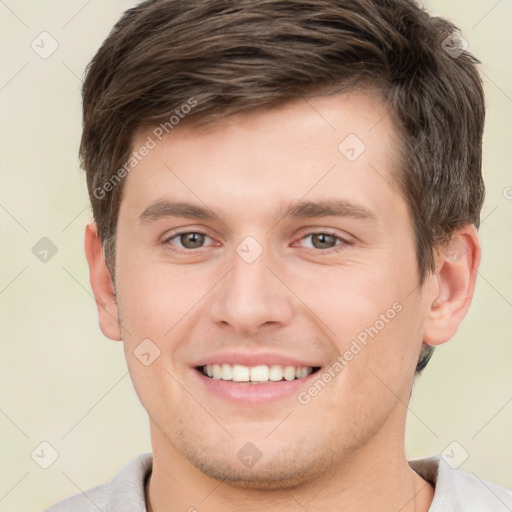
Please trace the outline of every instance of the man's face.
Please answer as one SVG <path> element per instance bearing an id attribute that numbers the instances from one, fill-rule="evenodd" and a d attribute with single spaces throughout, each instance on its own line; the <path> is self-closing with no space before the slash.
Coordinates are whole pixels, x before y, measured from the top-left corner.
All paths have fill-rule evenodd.
<path id="1" fill-rule="evenodd" d="M 148 134 L 158 143 L 126 178 L 118 222 L 116 272 L 117 300 L 127 361 L 138 396 L 150 416 L 154 456 L 182 457 L 208 475 L 245 485 L 276 486 L 329 472 L 330 464 L 344 463 L 370 449 L 396 450 L 403 442 L 406 405 L 421 344 L 431 280 L 423 289 L 419 287 L 413 228 L 406 200 L 399 194 L 396 179 L 399 169 L 396 131 L 383 103 L 362 94 L 352 93 L 290 103 L 278 109 L 237 115 L 205 128 L 178 126 L 159 143 L 151 130 L 139 134 L 133 144 L 134 151 L 147 143 Z M 271 378 L 279 378 L 280 366 L 303 366 L 321 369 L 300 379 L 265 382 L 226 381 L 204 375 L 200 367 L 214 362 L 243 380 L 252 374 L 245 367 L 269 366 Z M 190 205 L 191 217 L 170 215 L 177 203 Z M 253 378 L 269 378 L 264 368 L 252 371 Z M 191 208 L 202 209 L 209 215 L 200 215 Z M 283 370 L 290 379 L 293 370 Z"/>

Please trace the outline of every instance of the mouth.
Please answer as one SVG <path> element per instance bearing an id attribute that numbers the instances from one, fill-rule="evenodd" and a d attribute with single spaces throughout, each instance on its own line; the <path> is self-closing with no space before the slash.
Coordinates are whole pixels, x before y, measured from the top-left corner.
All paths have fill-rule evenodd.
<path id="1" fill-rule="evenodd" d="M 227 381 L 244 384 L 263 384 L 272 382 L 291 381 L 304 379 L 310 375 L 319 371 L 321 367 L 305 366 L 262 365 L 250 367 L 238 364 L 220 363 L 210 364 L 195 367 L 196 370 L 206 377 L 212 380 Z"/>

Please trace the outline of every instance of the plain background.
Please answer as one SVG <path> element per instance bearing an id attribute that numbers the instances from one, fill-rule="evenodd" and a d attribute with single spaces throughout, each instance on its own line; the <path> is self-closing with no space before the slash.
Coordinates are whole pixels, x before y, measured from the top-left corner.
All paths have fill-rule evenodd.
<path id="1" fill-rule="evenodd" d="M 141 452 L 151 451 L 147 415 L 138 401 L 128 375 L 121 344 L 105 339 L 99 329 L 83 249 L 84 228 L 90 217 L 84 174 L 79 168 L 77 154 L 81 128 L 80 86 L 85 67 L 123 11 L 137 3 L 132 1 L 0 0 L 0 29 L 3 36 L 0 73 L 1 155 L 0 221 L 2 241 L 2 263 L 0 267 L 0 303 L 2 334 L 0 361 L 0 512 L 38 512 L 60 499 L 109 480 L 120 467 Z M 406 448 L 410 459 L 452 449 L 460 460 L 469 455 L 459 468 L 512 489 L 512 212 L 512 176 L 510 164 L 512 100 L 511 32 L 512 0 L 430 0 L 424 4 L 433 12 L 453 20 L 461 29 L 471 51 L 481 59 L 488 104 L 484 165 L 487 193 L 480 232 L 484 257 L 472 307 L 456 337 L 438 350 L 414 390 L 407 427 Z M 43 236 L 51 240 L 58 252 L 43 263 L 32 251 Z M 44 30 L 60 45 L 54 53 L 44 60 L 30 46 L 34 39 L 45 52 L 51 49 L 50 38 L 40 42 Z M 49 461 L 50 449 L 39 446 L 44 440 L 58 452 L 58 457 L 48 469 L 42 469 L 32 458 Z"/>

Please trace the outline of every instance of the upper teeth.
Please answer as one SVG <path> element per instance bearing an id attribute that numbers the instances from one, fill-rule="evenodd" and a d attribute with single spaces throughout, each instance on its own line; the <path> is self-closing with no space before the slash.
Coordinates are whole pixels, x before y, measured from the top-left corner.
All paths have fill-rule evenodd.
<path id="1" fill-rule="evenodd" d="M 201 367 L 204 374 L 214 379 L 229 380 L 240 382 L 248 382 L 281 381 L 283 378 L 288 381 L 305 377 L 313 371 L 313 367 L 301 367 L 274 365 L 269 366 L 262 365 L 251 367 L 235 364 L 233 365 L 225 363 L 221 364 L 209 364 Z"/>

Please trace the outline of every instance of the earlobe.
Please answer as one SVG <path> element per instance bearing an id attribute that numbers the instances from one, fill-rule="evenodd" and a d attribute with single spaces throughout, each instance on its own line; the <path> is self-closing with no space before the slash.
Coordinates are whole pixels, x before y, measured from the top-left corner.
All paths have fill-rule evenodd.
<path id="1" fill-rule="evenodd" d="M 86 226 L 84 246 L 87 262 L 88 262 L 91 286 L 94 294 L 97 306 L 100 328 L 105 336 L 112 340 L 118 341 L 122 339 L 118 316 L 118 311 L 112 279 L 104 258 L 103 248 L 98 233 L 97 227 L 95 223 L 91 223 Z"/>
<path id="2" fill-rule="evenodd" d="M 478 267 L 479 267 L 481 250 L 477 232 L 474 225 L 466 226 L 455 233 L 451 241 L 437 256 L 435 275 L 431 276 L 431 279 L 437 279 L 437 287 L 434 283 L 429 309 L 426 314 L 424 341 L 430 345 L 439 345 L 451 339 L 456 333 L 470 306 L 474 291 Z"/>

